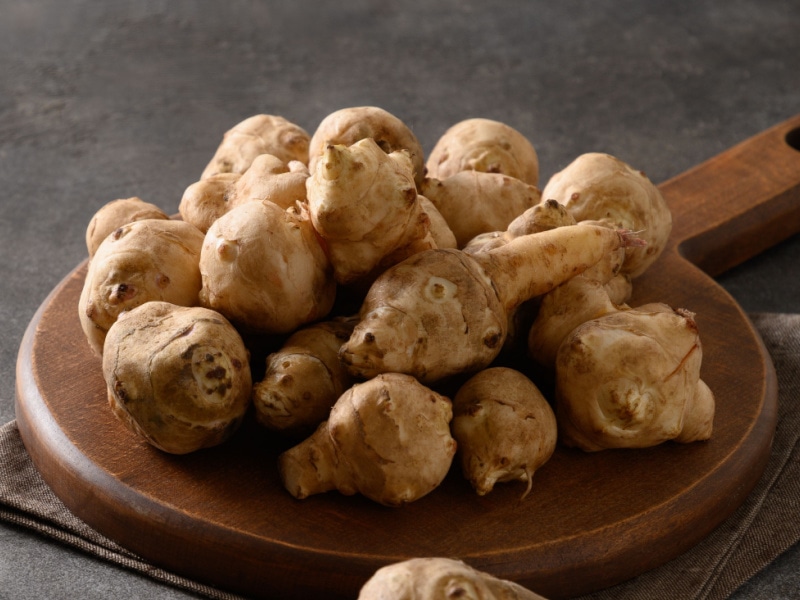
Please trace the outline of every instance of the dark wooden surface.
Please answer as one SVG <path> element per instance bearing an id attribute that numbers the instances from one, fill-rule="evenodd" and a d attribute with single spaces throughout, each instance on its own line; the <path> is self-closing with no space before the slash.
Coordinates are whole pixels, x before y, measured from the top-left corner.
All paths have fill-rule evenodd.
<path id="1" fill-rule="evenodd" d="M 614 584 L 673 558 L 699 541 L 742 502 L 759 477 L 768 455 L 775 420 L 776 390 L 774 372 L 760 340 L 742 310 L 724 290 L 681 254 L 708 268 L 726 269 L 797 231 L 800 208 L 800 153 L 785 141 L 800 125 L 797 117 L 661 185 L 676 218 L 673 239 L 659 263 L 636 284 L 634 303 L 657 300 L 695 311 L 704 345 L 703 377 L 717 396 L 716 430 L 711 442 L 589 454 L 562 449 L 536 474 L 531 495 L 519 502 L 522 487 L 504 484 L 483 499 L 475 495 L 455 470 L 434 493 L 402 509 L 386 509 L 361 498 L 329 493 L 297 502 L 283 490 L 277 476 L 274 457 L 285 444 L 269 439 L 251 423 L 225 446 L 180 458 L 155 451 L 121 427 L 107 407 L 99 360 L 91 355 L 78 324 L 76 308 L 85 268 L 80 266 L 47 298 L 31 323 L 22 344 L 17 367 L 17 418 L 27 449 L 47 482 L 73 512 L 103 533 L 163 567 L 225 588 L 263 597 L 354 597 L 361 584 L 382 564 L 414 556 L 459 556 L 477 568 L 516 581 L 551 598 L 573 595 Z"/>

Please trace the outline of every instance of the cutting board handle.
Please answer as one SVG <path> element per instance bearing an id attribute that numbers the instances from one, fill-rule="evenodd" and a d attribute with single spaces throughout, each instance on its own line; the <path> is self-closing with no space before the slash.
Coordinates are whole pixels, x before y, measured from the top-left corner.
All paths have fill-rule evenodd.
<path id="1" fill-rule="evenodd" d="M 788 238 L 800 230 L 800 114 L 737 145 L 685 172 L 661 184 L 659 188 L 670 206 L 674 222 L 670 250 L 677 252 L 712 276 L 716 276 Z"/>

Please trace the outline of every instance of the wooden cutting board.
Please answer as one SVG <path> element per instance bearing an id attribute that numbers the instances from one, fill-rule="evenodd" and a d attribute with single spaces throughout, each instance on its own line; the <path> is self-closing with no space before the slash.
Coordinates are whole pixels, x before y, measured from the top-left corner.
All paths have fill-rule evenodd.
<path id="1" fill-rule="evenodd" d="M 521 501 L 524 484 L 503 484 L 485 497 L 478 497 L 454 468 L 440 489 L 402 509 L 385 508 L 358 496 L 346 497 L 334 492 L 296 501 L 280 486 L 275 457 L 288 444 L 272 438 L 250 422 L 226 445 L 185 456 L 166 455 L 141 442 L 118 423 L 108 407 L 99 359 L 91 354 L 78 322 L 77 304 L 87 265 L 79 265 L 46 299 L 32 321 L 19 349 L 16 412 L 22 437 L 39 472 L 68 508 L 98 531 L 165 569 L 257 598 L 355 598 L 361 585 L 382 565 L 417 556 L 456 556 L 481 570 L 516 581 L 550 598 L 568 597 L 607 587 L 664 563 L 697 544 L 741 504 L 764 471 L 776 422 L 777 386 L 772 363 L 756 331 L 736 302 L 695 264 L 716 275 L 800 230 L 800 115 L 737 146 L 660 186 L 675 215 L 672 240 L 657 265 L 636 282 L 632 305 L 658 300 L 696 312 L 704 348 L 702 376 L 718 398 L 713 440 L 685 445 L 670 443 L 644 450 L 586 453 L 561 448 L 535 476 L 531 494 Z"/>

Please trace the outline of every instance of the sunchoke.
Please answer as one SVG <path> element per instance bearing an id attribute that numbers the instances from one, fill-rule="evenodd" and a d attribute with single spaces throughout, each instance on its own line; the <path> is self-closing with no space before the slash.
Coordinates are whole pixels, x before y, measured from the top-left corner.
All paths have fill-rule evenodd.
<path id="1" fill-rule="evenodd" d="M 86 242 L 89 258 L 93 257 L 99 246 L 106 237 L 117 229 L 129 223 L 146 219 L 169 219 L 168 215 L 156 205 L 148 203 L 137 197 L 130 197 L 109 202 L 103 206 L 95 213 L 90 221 L 86 231 Z"/>

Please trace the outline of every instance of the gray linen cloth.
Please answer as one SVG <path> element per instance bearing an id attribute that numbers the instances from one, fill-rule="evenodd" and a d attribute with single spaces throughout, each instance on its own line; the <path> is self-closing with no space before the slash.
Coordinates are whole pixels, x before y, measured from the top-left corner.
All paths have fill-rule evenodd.
<path id="1" fill-rule="evenodd" d="M 752 321 L 761 334 L 775 364 L 779 388 L 779 413 L 771 456 L 762 478 L 740 508 L 727 520 L 698 545 L 669 563 L 609 589 L 583 596 L 581 600 L 722 600 L 800 539 L 800 447 L 800 314 L 751 314 Z M 96 556 L 158 580 L 210 598 L 236 600 L 240 597 L 179 576 L 156 567 L 96 532 L 69 512 L 39 476 L 24 448 L 16 424 L 13 420 L 0 428 L 0 519 L 25 527 Z"/>

